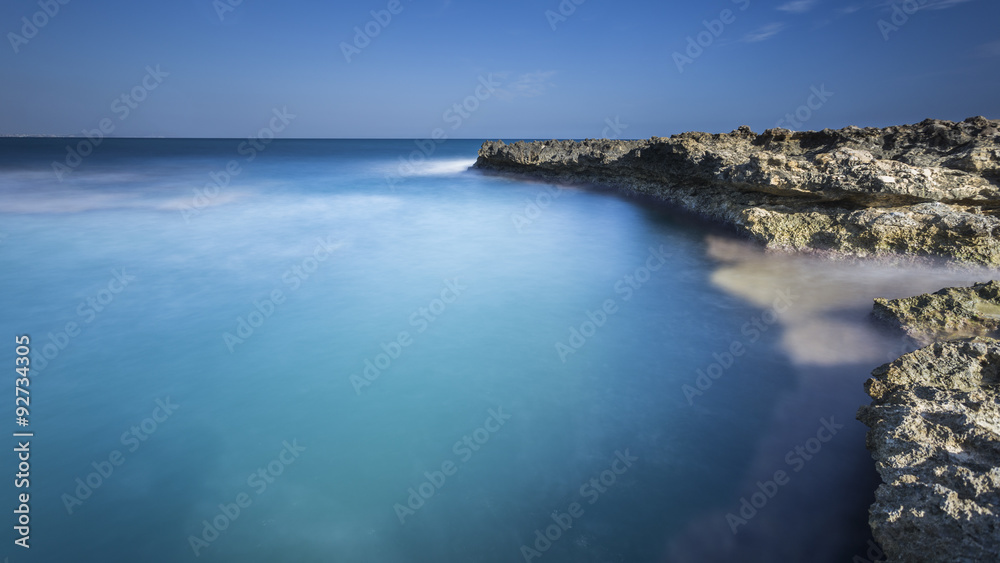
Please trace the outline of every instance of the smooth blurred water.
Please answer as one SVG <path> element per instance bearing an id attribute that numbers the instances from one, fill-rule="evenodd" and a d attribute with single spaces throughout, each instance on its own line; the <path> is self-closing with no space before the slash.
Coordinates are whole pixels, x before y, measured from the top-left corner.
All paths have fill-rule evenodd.
<path id="1" fill-rule="evenodd" d="M 711 241 L 728 235 L 648 203 L 596 191 L 501 179 L 469 171 L 480 141 L 448 141 L 421 165 L 399 165 L 416 148 L 411 141 L 275 141 L 249 162 L 235 140 L 108 140 L 64 180 L 55 178 L 50 162 L 64 157 L 66 140 L 0 140 L 0 294 L 3 298 L 0 357 L 13 366 L 14 334 L 32 337 L 32 549 L 5 548 L 12 561 L 228 561 L 467 562 L 712 561 L 719 545 L 741 545 L 741 560 L 763 559 L 836 530 L 839 536 L 817 560 L 849 560 L 867 541 L 864 507 L 874 485 L 854 409 L 865 399 L 859 384 L 874 365 L 848 366 L 802 417 L 807 422 L 775 434 L 780 409 L 803 383 L 782 347 L 784 323 L 773 322 L 752 341 L 745 326 L 768 309 L 712 282 L 720 262 L 708 252 Z M 849 469 L 825 482 L 817 461 L 735 536 L 721 518 L 785 463 L 784 452 L 803 442 L 833 412 L 849 427 L 822 467 L 840 458 Z M 737 341 L 746 349 L 704 393 L 689 401 L 683 390 Z M 538 558 L 522 552 L 574 502 L 584 511 Z M 122 463 L 78 504 L 66 499 L 113 454 Z M 601 494 L 582 486 L 627 453 L 631 462 Z M 129 432 L 169 399 L 178 408 L 138 442 Z M 218 191 L 204 186 L 232 160 L 240 170 Z M 556 343 L 570 344 L 572 326 L 590 336 L 562 359 Z M 234 520 L 220 515 L 243 493 L 249 502 Z M 112 271 L 136 278 L 115 294 Z M 367 360 L 385 366 L 372 380 L 363 378 Z M 780 280 L 764 291 L 765 304 L 785 286 Z M 655 272 L 640 269 L 658 263 L 661 244 L 668 258 Z M 66 323 L 77 323 L 79 335 L 64 337 Z M 16 463 L 11 453 L 1 460 L 9 475 Z M 215 537 L 205 522 L 226 524 Z M 609 299 L 617 312 L 596 314 Z M 281 454 L 287 442 L 305 449 Z M 191 537 L 211 540 L 193 550 Z M 1 492 L 15 506 L 10 483 Z M 407 347 L 392 345 L 405 331 Z M 589 311 L 601 326 L 586 325 Z"/>

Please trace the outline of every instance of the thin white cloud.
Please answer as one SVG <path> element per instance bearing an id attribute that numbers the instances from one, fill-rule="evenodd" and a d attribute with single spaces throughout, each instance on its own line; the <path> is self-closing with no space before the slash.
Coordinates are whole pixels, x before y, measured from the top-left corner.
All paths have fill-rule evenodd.
<path id="1" fill-rule="evenodd" d="M 785 28 L 785 24 L 781 23 L 771 23 L 755 30 L 745 35 L 742 39 L 742 41 L 752 43 L 766 40 L 776 35 Z"/>
<path id="2" fill-rule="evenodd" d="M 818 2 L 818 0 L 793 0 L 781 5 L 776 8 L 777 10 L 786 12 L 799 14 L 807 12 L 813 8 Z"/>
<path id="3" fill-rule="evenodd" d="M 835 8 L 829 16 L 822 19 L 816 24 L 816 28 L 820 28 L 830 24 L 843 17 L 846 17 L 865 9 L 865 6 L 857 4 L 852 4 L 843 7 Z"/>
<path id="4" fill-rule="evenodd" d="M 509 100 L 520 97 L 536 97 L 543 94 L 554 85 L 550 79 L 557 73 L 554 71 L 538 71 L 519 75 L 513 80 L 505 83 L 497 89 L 496 94 L 500 99 Z M 510 73 L 497 73 L 501 78 L 505 79 Z"/>
<path id="5" fill-rule="evenodd" d="M 930 0 L 922 5 L 922 9 L 929 9 L 933 10 L 946 9 L 971 1 L 972 0 Z"/>
<path id="6" fill-rule="evenodd" d="M 980 46 L 978 50 L 982 56 L 991 57 L 1000 57 L 1000 39 Z"/>
<path id="7" fill-rule="evenodd" d="M 925 0 L 918 2 L 919 9 L 924 10 L 939 10 L 951 8 L 971 1 L 973 0 Z M 881 0 L 874 5 L 881 9 L 891 10 L 894 4 L 900 4 L 899 0 Z"/>

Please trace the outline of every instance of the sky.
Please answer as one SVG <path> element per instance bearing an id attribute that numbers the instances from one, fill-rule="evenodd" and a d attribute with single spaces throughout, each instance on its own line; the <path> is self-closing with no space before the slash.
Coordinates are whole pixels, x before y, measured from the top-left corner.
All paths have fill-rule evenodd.
<path id="1" fill-rule="evenodd" d="M 727 132 L 747 124 L 756 132 L 778 126 L 798 130 L 915 123 L 927 118 L 959 120 L 972 116 L 1000 117 L 1000 3 L 995 0 L 716 0 L 704 2 L 616 0 L 510 0 L 495 2 L 451 0 L 87 0 L 4 0 L 0 8 L 0 29 L 6 39 L 0 47 L 0 134 L 81 135 L 106 126 L 112 136 L 249 137 L 276 123 L 283 126 L 278 136 L 309 138 L 536 138 L 645 138 L 689 131 Z"/>

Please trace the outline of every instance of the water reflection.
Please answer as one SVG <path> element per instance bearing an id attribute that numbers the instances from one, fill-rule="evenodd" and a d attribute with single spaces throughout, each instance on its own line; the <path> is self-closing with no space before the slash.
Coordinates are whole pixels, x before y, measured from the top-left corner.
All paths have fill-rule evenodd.
<path id="1" fill-rule="evenodd" d="M 875 297 L 895 298 L 933 292 L 945 287 L 969 285 L 997 277 L 997 270 L 976 267 L 954 268 L 917 264 L 902 265 L 872 261 L 838 260 L 764 252 L 756 245 L 711 235 L 706 241 L 709 255 L 721 263 L 710 279 L 715 286 L 762 307 L 769 306 L 776 288 L 789 288 L 797 297 L 795 306 L 780 318 L 788 330 L 784 331 L 783 346 L 791 361 L 799 365 L 832 366 L 853 363 L 870 363 L 874 366 L 894 359 L 903 353 L 898 335 L 889 334 L 867 320 Z"/>
<path id="2" fill-rule="evenodd" d="M 862 388 L 872 369 L 914 348 L 910 342 L 874 324 L 869 316 L 874 297 L 898 298 L 997 278 L 998 270 L 880 262 L 869 260 L 838 260 L 764 252 L 759 246 L 711 234 L 706 237 L 707 253 L 719 263 L 711 278 L 712 285 L 766 310 L 772 306 L 777 291 L 789 291 L 795 304 L 776 318 L 781 329 L 780 347 L 795 368 L 797 385 L 777 399 L 769 426 L 735 496 L 728 505 L 699 516 L 668 543 L 668 561 L 691 562 L 851 561 L 856 555 L 864 561 L 870 546 L 866 514 L 879 480 L 863 441 L 867 429 L 853 418 L 858 407 L 870 401 Z M 774 486 L 778 470 L 784 472 L 785 484 Z"/>

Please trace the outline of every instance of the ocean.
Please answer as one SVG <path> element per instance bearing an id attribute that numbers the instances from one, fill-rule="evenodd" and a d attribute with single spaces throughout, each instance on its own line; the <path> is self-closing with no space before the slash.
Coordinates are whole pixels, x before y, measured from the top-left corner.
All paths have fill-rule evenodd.
<path id="1" fill-rule="evenodd" d="M 408 140 L 272 140 L 107 139 L 88 148 L 82 139 L 5 139 L 0 139 L 0 288 L 3 302 L 1 355 L 14 383 L 19 337 L 28 336 L 30 405 L 16 405 L 12 389 L 4 407 L 12 435 L 4 459 L 9 561 L 582 562 L 845 561 L 873 556 L 866 516 L 878 479 L 854 411 L 868 400 L 862 386 L 872 369 L 906 351 L 905 342 L 870 325 L 871 298 L 896 297 L 981 281 L 975 273 L 822 260 L 762 253 L 726 229 L 658 203 L 593 187 L 564 186 L 485 175 L 471 169 L 481 140 L 452 140 L 427 146 Z M 30 466 L 19 487 L 13 478 L 22 459 Z"/>

